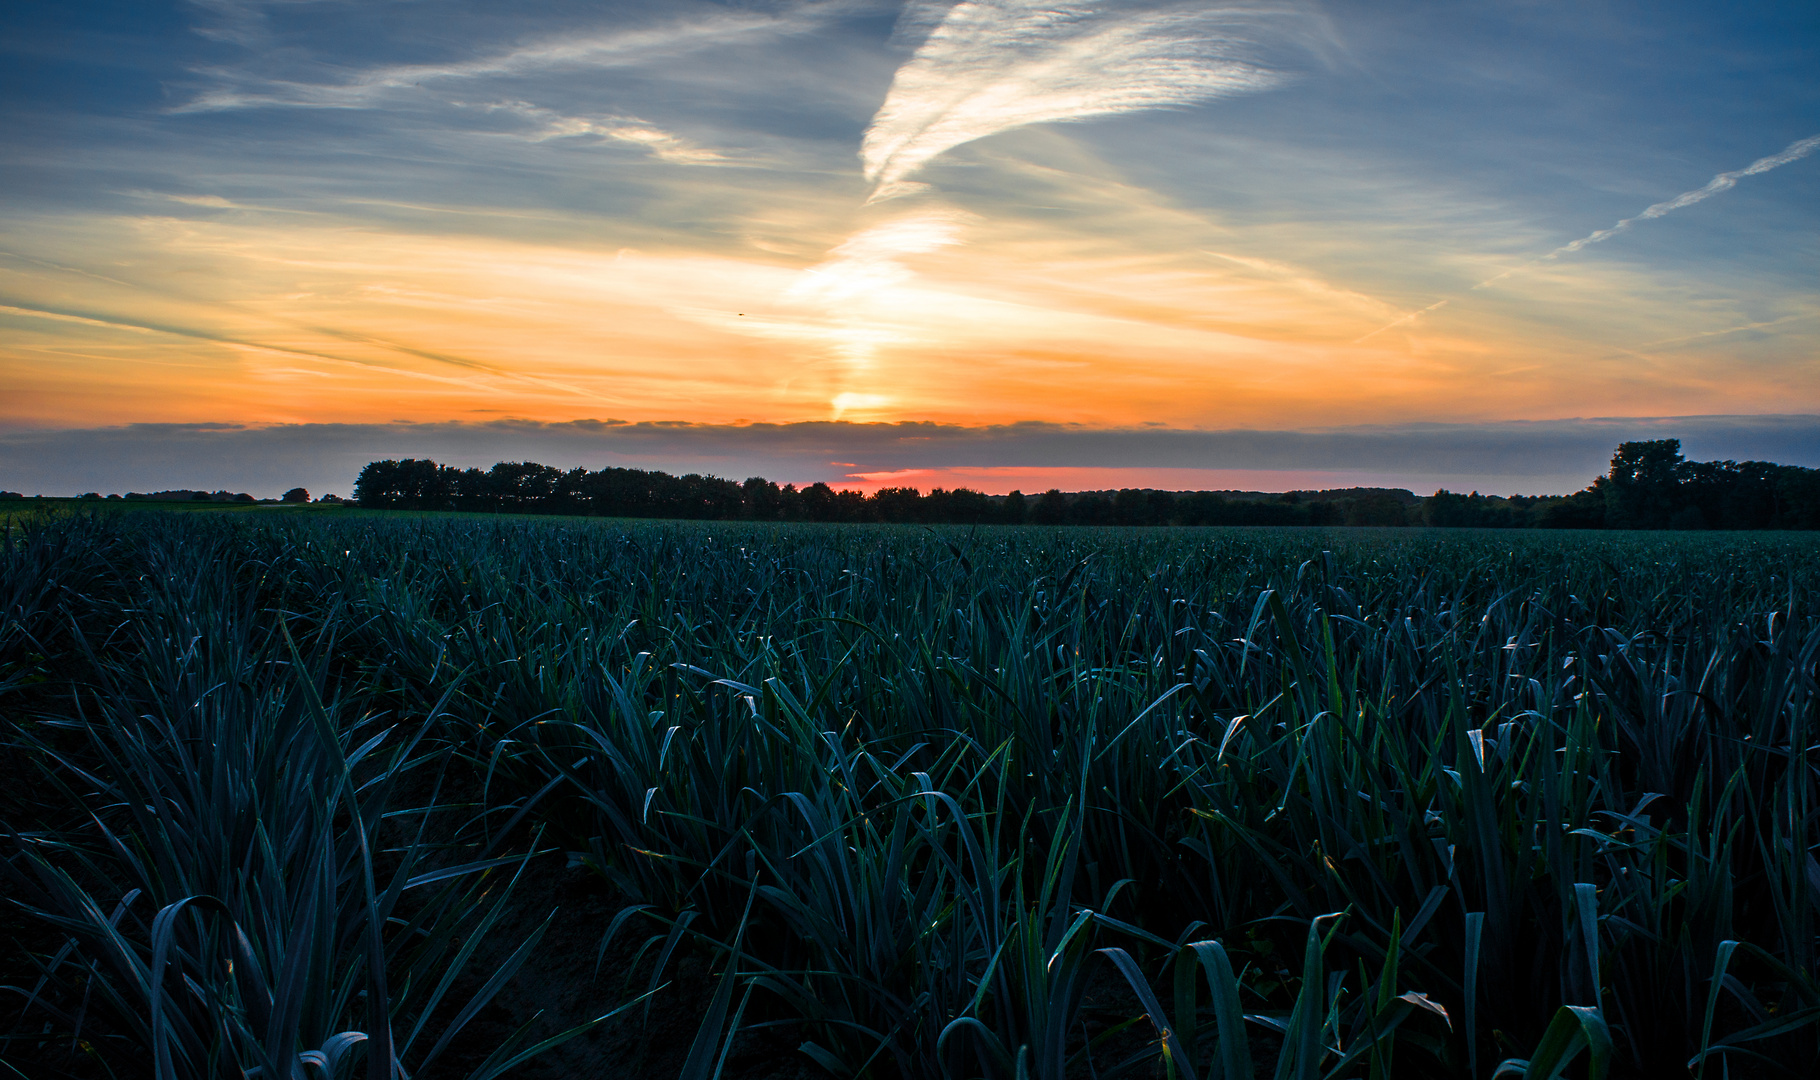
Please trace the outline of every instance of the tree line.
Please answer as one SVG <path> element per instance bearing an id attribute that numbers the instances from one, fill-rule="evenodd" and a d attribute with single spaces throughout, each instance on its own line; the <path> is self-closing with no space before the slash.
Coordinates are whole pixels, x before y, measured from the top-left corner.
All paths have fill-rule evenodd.
<path id="1" fill-rule="evenodd" d="M 966 489 L 883 488 L 870 495 L 817 483 L 799 487 L 755 477 L 742 482 L 711 476 L 612 467 L 563 470 L 531 462 L 501 462 L 488 469 L 450 467 L 427 459 L 381 460 L 364 466 L 354 486 L 354 502 L 372 508 L 716 520 L 978 524 L 1211 525 L 1317 525 L 1478 527 L 1483 528 L 1820 529 L 1820 470 L 1762 462 L 1687 462 L 1676 439 L 1621 443 L 1606 474 L 1582 491 L 1566 496 L 1491 496 L 1440 491 L 1424 499 L 1404 489 L 1358 488 L 1280 493 L 1141 490 L 988 494 Z"/>

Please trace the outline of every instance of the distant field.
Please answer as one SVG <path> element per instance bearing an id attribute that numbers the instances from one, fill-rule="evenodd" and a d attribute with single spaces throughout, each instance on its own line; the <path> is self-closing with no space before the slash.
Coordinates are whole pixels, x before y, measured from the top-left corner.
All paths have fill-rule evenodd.
<path id="1" fill-rule="evenodd" d="M 137 1075 L 164 1054 L 173 1076 L 360 1074 L 391 1055 L 417 1076 L 1317 1077 L 1490 1077 L 1499 1066 L 1572 1076 L 1813 1075 L 1820 1066 L 1819 534 L 854 526 L 643 522 L 176 504 L 184 513 L 85 513 L 94 503 L 0 505 L 0 715 L 5 715 L 6 937 L 0 1058 L 31 1076 Z"/>
<path id="2" fill-rule="evenodd" d="M 277 502 L 245 503 L 176 500 L 172 501 L 86 500 L 74 498 L 32 498 L 0 501 L 0 521 L 98 513 L 115 514 L 180 512 L 213 514 L 300 515 L 325 518 L 351 517 L 367 519 L 463 519 L 487 521 L 504 520 L 551 523 L 613 520 L 594 517 L 553 516 L 544 514 L 484 513 L 362 508 L 350 502 L 285 504 Z"/>

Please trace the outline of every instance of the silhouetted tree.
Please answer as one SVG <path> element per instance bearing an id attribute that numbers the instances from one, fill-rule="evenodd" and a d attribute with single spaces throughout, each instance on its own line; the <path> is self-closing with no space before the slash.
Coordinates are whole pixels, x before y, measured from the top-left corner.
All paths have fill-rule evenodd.
<path id="1" fill-rule="evenodd" d="M 1147 525 L 1153 523 L 1150 519 L 1150 507 L 1144 491 L 1132 488 L 1125 488 L 1118 491 L 1113 495 L 1108 515 L 1112 523 L 1127 526 Z"/>
<path id="2" fill-rule="evenodd" d="M 908 523 L 920 521 L 922 497 L 917 488 L 880 488 L 869 500 L 875 519 L 882 522 L 895 523 Z"/>
<path id="3" fill-rule="evenodd" d="M 932 520 L 969 524 L 985 523 L 991 519 L 994 509 L 990 498 L 983 493 L 966 488 L 956 488 L 946 493 L 946 497 L 939 516 L 930 515 Z"/>
<path id="4" fill-rule="evenodd" d="M 838 520 L 835 493 L 826 483 L 816 482 L 802 489 L 799 499 L 802 517 L 810 521 L 825 522 Z"/>
<path id="5" fill-rule="evenodd" d="M 1442 489 L 1424 501 L 1405 489 L 1357 488 L 1291 492 L 1273 496 L 1126 488 L 1113 493 L 1047 491 L 1033 501 L 1017 491 L 999 499 L 968 489 L 882 488 L 870 497 L 817 482 L 800 489 L 752 476 L 742 484 L 716 477 L 621 468 L 559 470 L 531 462 L 499 462 L 488 470 L 451 468 L 426 459 L 380 460 L 363 467 L 353 493 L 360 506 L 502 512 L 778 521 L 977 523 L 1290 526 L 1424 524 L 1437 527 L 1652 528 L 1820 528 L 1820 470 L 1750 461 L 1687 462 L 1676 439 L 1621 443 L 1614 455 L 1611 473 L 1567 497 L 1461 495 Z M 184 490 L 128 495 L 129 499 L 249 502 L 251 495 Z M 299 487 L 284 494 L 287 502 L 307 502 L 308 492 Z"/>
<path id="6" fill-rule="evenodd" d="M 1102 493 L 1096 492 L 1084 492 L 1076 495 L 1069 503 L 1068 521 L 1072 524 L 1099 525 L 1111 523 L 1113 508 L 1112 500 Z"/>
<path id="7" fill-rule="evenodd" d="M 1605 527 L 1607 500 L 1605 493 L 1606 479 L 1602 476 L 1591 486 L 1569 496 L 1544 501 L 1532 510 L 1532 519 L 1537 526 L 1545 528 L 1564 528 L 1597 529 Z"/>
<path id="8" fill-rule="evenodd" d="M 1776 527 L 1798 529 L 1820 529 L 1820 470 L 1781 465 L 1778 470 L 1776 480 Z"/>
<path id="9" fill-rule="evenodd" d="M 1373 492 L 1348 501 L 1344 518 L 1345 524 L 1351 526 L 1401 526 L 1407 523 L 1405 509 L 1402 503 L 1387 492 Z"/>
<path id="10" fill-rule="evenodd" d="M 1613 457 L 1604 492 L 1607 527 L 1626 529 L 1658 529 L 1667 527 L 1678 510 L 1683 509 L 1679 488 L 1684 472 L 1679 439 L 1622 442 Z"/>
<path id="11" fill-rule="evenodd" d="M 777 484 L 758 477 L 747 478 L 742 488 L 742 501 L 743 517 L 754 520 L 775 520 L 781 516 L 783 496 Z"/>
<path id="12" fill-rule="evenodd" d="M 354 488 L 354 500 L 362 507 L 424 509 L 441 509 L 446 481 L 435 462 L 427 459 L 388 460 L 369 463 L 357 477 Z"/>
<path id="13" fill-rule="evenodd" d="M 1177 511 L 1181 524 L 1195 526 L 1225 524 L 1227 500 L 1217 492 L 1194 492 L 1177 499 Z"/>
<path id="14" fill-rule="evenodd" d="M 1032 513 L 1032 520 L 1039 524 L 1048 525 L 1060 525 L 1068 520 L 1069 500 L 1059 489 L 1051 488 L 1040 496 Z"/>

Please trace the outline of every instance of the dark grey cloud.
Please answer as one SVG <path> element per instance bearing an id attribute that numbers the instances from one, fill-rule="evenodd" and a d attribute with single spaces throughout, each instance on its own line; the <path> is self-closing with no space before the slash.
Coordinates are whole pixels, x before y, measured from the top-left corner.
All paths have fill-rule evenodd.
<path id="1" fill-rule="evenodd" d="M 1371 481 L 1425 491 L 1441 486 L 1501 493 L 1566 492 L 1602 473 L 1617 442 L 1679 437 L 1690 459 L 1756 459 L 1820 467 L 1820 415 L 1570 419 L 1550 421 L 1357 427 L 1311 431 L 1107 429 L 1036 423 L 972 427 L 931 423 L 862 424 L 825 422 L 739 426 L 594 420 L 550 424 L 526 421 L 248 426 L 217 424 L 138 424 L 112 428 L 0 431 L 0 487 L 37 495 L 192 487 L 275 495 L 294 485 L 346 494 L 363 463 L 385 457 L 426 457 L 461 466 L 487 466 L 502 460 L 531 460 L 566 468 L 620 466 L 799 482 L 838 481 L 848 474 L 913 469 L 1082 467 L 1324 473 L 1342 483 Z"/>

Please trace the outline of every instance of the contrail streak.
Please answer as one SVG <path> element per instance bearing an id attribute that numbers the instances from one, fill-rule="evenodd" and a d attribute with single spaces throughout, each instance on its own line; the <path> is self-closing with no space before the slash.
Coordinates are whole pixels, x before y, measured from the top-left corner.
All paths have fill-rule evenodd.
<path id="1" fill-rule="evenodd" d="M 1674 211 L 1694 204 L 1733 188 L 1741 178 L 1760 174 L 1804 158 L 1820 149 L 1820 135 L 1815 135 L 1792 143 L 1781 152 L 1761 158 L 1742 169 L 1719 173 L 1703 187 L 1685 192 L 1671 199 L 1651 205 L 1635 216 L 1621 220 L 1609 228 L 1598 230 L 1530 261 L 1508 269 L 1473 286 L 1471 292 L 1484 289 L 1502 280 L 1608 239 L 1638 222 L 1660 218 Z M 1451 302 L 1449 298 L 1402 317 L 1358 339 L 1353 344 L 1361 343 L 1385 331 L 1413 320 Z"/>
<path id="2" fill-rule="evenodd" d="M 1694 204 L 1734 187 L 1740 178 L 1759 174 L 1808 156 L 1820 147 L 1820 134 L 1793 143 L 1780 153 L 1761 158 L 1744 169 L 1718 174 L 1704 187 L 1683 193 L 1672 199 L 1652 205 L 1634 217 L 1621 220 L 1610 228 L 1597 231 L 1551 252 L 1542 259 L 1551 259 L 1578 251 L 1591 244 L 1601 242 L 1638 221 L 1655 219 L 1675 210 Z"/>
<path id="3" fill-rule="evenodd" d="M 1407 314 L 1373 331 L 1354 341 L 1353 344 L 1359 344 L 1384 332 L 1419 318 L 1451 303 L 1453 298 L 1446 298 L 1421 309 Z"/>

